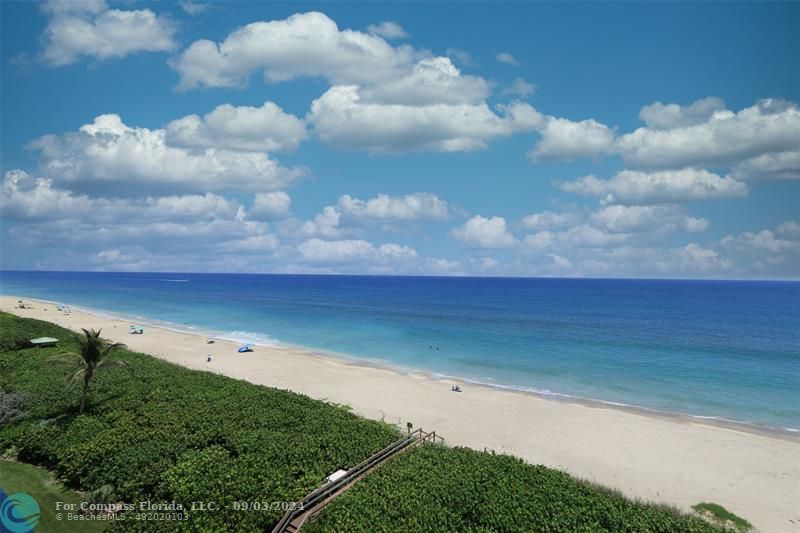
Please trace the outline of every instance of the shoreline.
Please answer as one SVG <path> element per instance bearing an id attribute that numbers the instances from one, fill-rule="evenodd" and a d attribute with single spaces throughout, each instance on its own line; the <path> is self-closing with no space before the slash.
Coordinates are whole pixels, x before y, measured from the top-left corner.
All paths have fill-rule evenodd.
<path id="1" fill-rule="evenodd" d="M 58 312 L 51 301 L 20 297 L 34 304 L 34 309 L 13 309 L 18 297 L 0 296 L 0 309 L 21 316 L 50 321 L 73 330 L 83 327 L 103 328 L 104 337 L 127 344 L 130 348 L 192 369 L 209 371 L 267 386 L 288 389 L 324 401 L 350 405 L 356 414 L 405 427 L 405 421 L 445 436 L 447 444 L 508 453 L 621 491 L 628 496 L 675 505 L 685 510 L 704 500 L 719 503 L 765 531 L 792 531 L 800 515 L 800 438 L 791 432 L 759 431 L 759 427 L 661 412 L 644 412 L 640 408 L 579 401 L 573 398 L 556 399 L 535 393 L 478 384 L 447 376 L 439 377 L 420 371 L 403 372 L 398 369 L 294 346 L 257 346 L 254 353 L 236 354 L 238 343 L 224 339 L 208 345 L 203 330 L 175 331 L 151 323 L 143 335 L 128 335 L 128 318 L 104 316 L 74 306 L 70 315 Z M 447 385 L 461 383 L 464 393 L 452 393 Z M 206 362 L 206 353 L 214 356 L 211 364 Z"/>
<path id="2" fill-rule="evenodd" d="M 392 372 L 402 377 L 417 377 L 447 384 L 464 384 L 504 393 L 524 395 L 551 402 L 571 404 L 592 408 L 616 410 L 636 415 L 680 422 L 699 424 L 795 442 L 800 442 L 800 428 L 777 427 L 753 422 L 728 419 L 721 417 L 667 411 L 630 404 L 577 396 L 563 393 L 539 391 L 522 387 L 482 382 L 471 378 L 441 373 L 433 370 L 404 367 L 384 360 L 362 357 L 350 354 L 283 342 L 276 339 L 268 343 L 252 342 L 244 338 L 236 339 L 221 332 L 194 327 L 187 324 L 185 328 L 173 323 L 146 317 L 127 315 L 108 310 L 65 304 L 53 301 L 14 295 L 0 294 L 0 298 L 20 299 L 45 305 L 64 305 L 81 312 L 117 321 L 134 323 L 179 334 L 192 335 L 206 339 L 258 346 L 264 348 L 301 352 L 305 355 L 331 359 L 335 363 L 361 368 L 370 368 Z"/>

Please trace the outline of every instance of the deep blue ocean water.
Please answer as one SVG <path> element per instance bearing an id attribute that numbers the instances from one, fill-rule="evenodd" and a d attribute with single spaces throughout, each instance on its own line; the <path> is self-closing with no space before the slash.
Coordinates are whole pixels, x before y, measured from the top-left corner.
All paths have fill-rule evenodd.
<path id="1" fill-rule="evenodd" d="M 456 376 L 492 385 L 618 403 L 676 413 L 720 418 L 782 428 L 800 429 L 800 282 L 478 278 L 122 273 L 1 272 L 1 293 L 60 301 L 80 307 L 163 324 L 176 329 L 190 329 L 256 343 L 278 342 L 345 354 L 406 369 Z"/>

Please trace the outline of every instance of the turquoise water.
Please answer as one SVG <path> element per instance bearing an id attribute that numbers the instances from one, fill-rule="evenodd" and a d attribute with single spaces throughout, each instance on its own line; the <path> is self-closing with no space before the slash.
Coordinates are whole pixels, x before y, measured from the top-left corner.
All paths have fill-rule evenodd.
<path id="1" fill-rule="evenodd" d="M 497 386 L 604 401 L 676 413 L 712 417 L 788 429 L 800 429 L 800 282 L 781 282 L 393 277 L 130 273 L 1 272 L 0 292 L 59 301 L 78 306 L 161 323 L 170 327 L 220 335 L 240 341 L 292 344 L 341 353 L 409 370 L 422 370 Z"/>

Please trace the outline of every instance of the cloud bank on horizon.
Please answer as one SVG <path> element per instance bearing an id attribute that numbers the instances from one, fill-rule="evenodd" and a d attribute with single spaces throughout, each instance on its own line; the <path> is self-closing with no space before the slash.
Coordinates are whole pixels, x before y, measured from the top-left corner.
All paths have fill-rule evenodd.
<path id="1" fill-rule="evenodd" d="M 547 72 L 534 69 L 540 49 L 494 49 L 489 38 L 465 40 L 457 25 L 431 44 L 424 40 L 436 18 L 397 20 L 388 12 L 359 29 L 345 26 L 328 13 L 306 11 L 227 26 L 208 20 L 214 11 L 253 10 L 245 5 L 183 2 L 176 6 L 111 4 L 102 0 L 50 1 L 37 5 L 3 7 L 5 18 L 34 13 L 42 29 L 35 50 L 26 49 L 31 39 L 3 34 L 3 107 L 31 108 L 33 96 L 5 89 L 33 71 L 64 84 L 88 112 L 76 121 L 48 114 L 46 101 L 24 129 L 37 132 L 18 144 L 3 140 L 2 215 L 2 269 L 213 271 L 457 275 L 799 278 L 800 274 L 800 114 L 796 87 L 772 85 L 767 93 L 735 94 L 736 108 L 726 104 L 726 93 L 705 94 L 690 101 L 670 101 L 676 90 L 665 85 L 656 101 L 643 91 L 637 114 L 608 112 L 601 93 L 590 102 L 555 96 L 560 87 L 548 87 Z M 124 63 L 129 73 L 159 72 L 147 80 L 169 104 L 153 104 L 147 92 L 115 98 L 115 79 L 103 78 L 101 104 L 92 105 L 97 89 L 88 78 Z M 791 54 L 775 59 L 776 68 L 792 69 Z M 24 126 L 7 116 L 2 127 L 8 131 Z M 515 6 L 536 16 L 537 5 Z M 796 21 L 800 9 L 785 7 Z"/>

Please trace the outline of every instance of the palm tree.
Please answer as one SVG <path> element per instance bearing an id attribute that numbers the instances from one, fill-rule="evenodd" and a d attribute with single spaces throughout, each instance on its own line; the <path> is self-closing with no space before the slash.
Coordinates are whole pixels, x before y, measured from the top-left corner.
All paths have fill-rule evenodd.
<path id="1" fill-rule="evenodd" d="M 89 385 L 96 371 L 102 368 L 108 368 L 114 366 L 123 366 L 127 364 L 123 361 L 112 360 L 111 356 L 118 350 L 127 348 L 121 343 L 111 343 L 100 337 L 101 331 L 82 329 L 83 335 L 75 335 L 79 345 L 79 351 L 60 354 L 58 358 L 62 359 L 67 358 L 76 363 L 78 368 L 68 379 L 70 383 L 77 383 L 82 380 L 82 391 L 80 404 L 79 415 L 83 414 L 86 404 L 88 393 Z"/>

